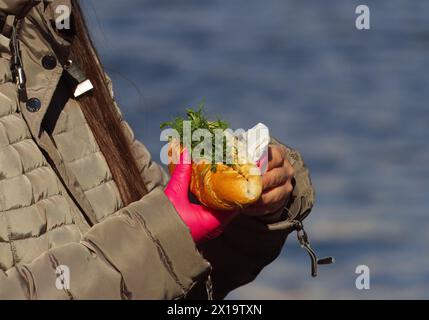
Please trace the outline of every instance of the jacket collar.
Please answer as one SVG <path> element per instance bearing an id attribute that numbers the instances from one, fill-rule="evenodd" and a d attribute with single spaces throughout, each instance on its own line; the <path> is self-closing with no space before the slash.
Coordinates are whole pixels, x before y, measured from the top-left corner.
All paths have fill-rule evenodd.
<path id="1" fill-rule="evenodd" d="M 55 28 L 55 21 L 58 16 L 55 9 L 60 5 L 67 5 L 71 9 L 71 0 L 57 0 L 53 1 L 44 1 L 44 4 L 40 4 L 33 8 L 27 13 L 32 19 L 23 19 L 21 24 L 19 38 L 21 50 L 21 55 L 23 67 L 26 77 L 25 95 L 20 97 L 21 111 L 26 120 L 32 134 L 35 138 L 39 137 L 41 132 L 41 125 L 63 72 L 63 64 L 68 57 L 70 46 L 69 40 L 61 36 Z M 43 58 L 47 56 L 54 56 L 57 62 L 56 67 L 48 71 L 43 65 Z M 37 112 L 32 112 L 27 109 L 27 103 L 29 99 L 39 99 L 41 107 Z"/>

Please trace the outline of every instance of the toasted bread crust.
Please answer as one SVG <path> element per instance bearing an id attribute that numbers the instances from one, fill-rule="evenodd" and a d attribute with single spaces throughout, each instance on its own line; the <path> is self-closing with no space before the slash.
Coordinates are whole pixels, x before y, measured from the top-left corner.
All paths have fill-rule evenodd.
<path id="1" fill-rule="evenodd" d="M 244 208 L 256 202 L 260 198 L 262 191 L 262 178 L 259 170 L 256 165 L 252 164 L 236 165 L 231 166 L 220 163 L 216 165 L 216 170 L 212 171 L 212 164 L 202 163 L 192 163 L 192 172 L 190 190 L 201 203 L 206 206 L 211 208 L 223 210 L 236 210 Z M 171 163 L 168 166 L 171 175 L 174 171 L 175 165 Z"/>

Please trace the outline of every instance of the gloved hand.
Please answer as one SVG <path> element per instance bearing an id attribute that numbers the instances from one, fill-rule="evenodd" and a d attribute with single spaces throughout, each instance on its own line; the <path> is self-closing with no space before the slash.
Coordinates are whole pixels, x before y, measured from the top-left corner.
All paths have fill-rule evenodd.
<path id="1" fill-rule="evenodd" d="M 192 237 L 196 243 L 212 239 L 220 235 L 225 227 L 238 213 L 227 211 L 221 211 L 212 209 L 199 205 L 191 203 L 188 197 L 188 191 L 190 184 L 192 168 L 189 153 L 185 147 L 180 156 L 180 162 L 176 166 L 169 182 L 164 192 L 171 202 L 182 219 L 190 230 Z"/>

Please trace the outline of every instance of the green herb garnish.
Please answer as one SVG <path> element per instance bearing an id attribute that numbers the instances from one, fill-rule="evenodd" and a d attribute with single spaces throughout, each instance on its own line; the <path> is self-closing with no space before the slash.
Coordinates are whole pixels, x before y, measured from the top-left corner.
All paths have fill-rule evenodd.
<path id="1" fill-rule="evenodd" d="M 212 147 L 212 155 L 210 158 L 212 165 L 212 171 L 216 171 L 215 160 L 215 154 L 223 154 L 223 161 L 226 162 L 226 140 L 223 136 L 223 143 L 219 145 L 216 145 L 215 140 L 215 130 L 221 130 L 223 131 L 229 128 L 228 123 L 219 119 L 215 121 L 211 121 L 207 119 L 203 113 L 204 104 L 203 102 L 199 104 L 198 111 L 191 108 L 187 108 L 186 111 L 187 118 L 177 117 L 172 121 L 165 122 L 160 125 L 160 128 L 163 129 L 169 127 L 175 130 L 179 133 L 180 137 L 180 142 L 192 150 L 202 142 L 203 138 L 199 141 L 191 141 L 191 145 L 186 145 L 188 143 L 183 139 L 184 131 L 184 121 L 190 121 L 191 127 L 191 137 L 194 132 L 199 129 L 203 129 L 207 130 L 211 133 L 212 137 L 211 141 Z M 200 155 L 200 156 L 204 158 L 204 155 Z"/>

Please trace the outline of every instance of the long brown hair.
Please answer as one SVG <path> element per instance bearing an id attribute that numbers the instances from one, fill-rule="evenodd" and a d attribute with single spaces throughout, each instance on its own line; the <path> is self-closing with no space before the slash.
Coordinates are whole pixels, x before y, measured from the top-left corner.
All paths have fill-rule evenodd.
<path id="1" fill-rule="evenodd" d="M 125 205 L 138 200 L 148 192 L 144 183 L 131 150 L 130 145 L 126 138 L 119 114 L 111 97 L 107 79 L 97 53 L 89 35 L 88 29 L 78 0 L 73 1 L 73 20 L 75 33 L 71 49 L 70 56 L 73 62 L 78 64 L 92 83 L 94 87 L 92 91 L 81 96 L 77 99 L 102 153 L 106 159 L 108 165 L 119 190 L 122 200 Z"/>

